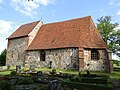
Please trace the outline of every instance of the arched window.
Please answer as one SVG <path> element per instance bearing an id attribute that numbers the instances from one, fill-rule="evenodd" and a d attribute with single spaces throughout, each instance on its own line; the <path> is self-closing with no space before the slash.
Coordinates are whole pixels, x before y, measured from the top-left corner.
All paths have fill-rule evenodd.
<path id="1" fill-rule="evenodd" d="M 99 54 L 98 50 L 93 49 L 92 51 L 91 49 L 91 60 L 99 60 Z"/>
<path id="2" fill-rule="evenodd" d="M 46 51 L 42 50 L 40 52 L 40 59 L 41 61 L 45 61 L 45 52 Z"/>

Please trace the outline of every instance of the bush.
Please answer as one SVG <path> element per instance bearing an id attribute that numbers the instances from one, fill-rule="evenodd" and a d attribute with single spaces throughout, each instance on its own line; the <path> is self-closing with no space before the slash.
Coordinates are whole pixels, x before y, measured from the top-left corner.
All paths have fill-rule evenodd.
<path id="1" fill-rule="evenodd" d="M 118 66 L 120 66 L 120 61 L 116 60 L 111 60 L 114 62 L 112 63 Z"/>
<path id="2" fill-rule="evenodd" d="M 0 82 L 0 90 L 15 90 L 15 88 L 10 82 L 6 80 L 5 82 L 4 80 Z"/>
<path id="3" fill-rule="evenodd" d="M 21 74 L 21 76 L 28 77 L 31 75 L 29 74 Z"/>
<path id="4" fill-rule="evenodd" d="M 67 88 L 70 88 L 70 90 L 74 90 L 74 88 L 78 89 L 79 90 L 113 90 L 113 86 L 101 85 L 97 85 L 85 83 L 74 82 L 68 81 L 62 81 L 61 87 L 64 87 L 66 84 Z"/>
<path id="5" fill-rule="evenodd" d="M 9 74 L 13 76 L 17 75 L 17 72 L 16 71 L 13 71 Z"/>
<path id="6" fill-rule="evenodd" d="M 87 70 L 87 75 L 90 75 L 90 71 Z"/>
<path id="7" fill-rule="evenodd" d="M 56 69 L 52 69 L 51 74 L 54 75 L 56 74 Z"/>
<path id="8" fill-rule="evenodd" d="M 36 86 L 38 87 L 34 90 L 49 90 L 48 87 L 48 85 L 46 84 L 41 84 L 43 85 L 40 84 Z"/>
<path id="9" fill-rule="evenodd" d="M 81 77 L 81 72 L 80 73 L 79 71 L 78 76 Z"/>
<path id="10" fill-rule="evenodd" d="M 19 85 L 29 85 L 34 83 L 35 82 L 31 79 L 33 78 L 27 77 L 23 77 L 25 78 L 21 78 L 18 82 Z"/>

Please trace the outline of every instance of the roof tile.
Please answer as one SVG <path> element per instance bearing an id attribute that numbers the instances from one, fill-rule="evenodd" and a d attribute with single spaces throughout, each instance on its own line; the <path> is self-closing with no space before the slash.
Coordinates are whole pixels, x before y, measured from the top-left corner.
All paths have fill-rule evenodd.
<path id="1" fill-rule="evenodd" d="M 40 21 L 35 21 L 37 22 L 33 22 L 31 23 L 25 24 L 19 27 L 13 34 L 8 37 L 8 39 L 16 38 L 21 37 L 28 36 L 28 35 L 34 28 L 39 22 Z"/>
<path id="2" fill-rule="evenodd" d="M 101 37 L 93 22 L 92 21 L 91 16 L 86 16 L 88 17 L 79 18 L 65 21 L 61 22 L 50 23 L 48 24 L 43 24 L 39 30 L 35 38 L 28 48 L 27 50 L 32 50 L 47 49 L 58 48 L 75 47 L 92 48 L 107 48 L 107 46 Z"/>

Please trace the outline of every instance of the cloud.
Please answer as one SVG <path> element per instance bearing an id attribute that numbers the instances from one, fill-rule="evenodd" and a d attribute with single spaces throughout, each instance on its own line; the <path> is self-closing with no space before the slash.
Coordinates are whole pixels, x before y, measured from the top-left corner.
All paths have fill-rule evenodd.
<path id="1" fill-rule="evenodd" d="M 114 5 L 114 4 L 116 0 L 110 0 L 108 4 L 109 5 Z"/>
<path id="2" fill-rule="evenodd" d="M 114 28 L 114 30 L 120 30 L 120 24 L 118 27 Z"/>
<path id="3" fill-rule="evenodd" d="M 4 3 L 3 2 L 3 0 L 0 0 L 0 4 Z"/>
<path id="4" fill-rule="evenodd" d="M 8 34 L 9 36 L 13 28 L 12 27 L 13 22 L 10 21 L 0 20 L 0 54 L 7 46 L 7 41 L 6 39 L 8 36 Z"/>
<path id="5" fill-rule="evenodd" d="M 12 28 L 12 22 L 3 20 L 0 20 L 0 34 L 5 34 L 9 32 Z"/>
<path id="6" fill-rule="evenodd" d="M 54 3 L 55 0 L 35 0 L 31 1 L 23 0 L 11 0 L 11 6 L 13 6 L 13 7 L 16 11 L 20 12 L 25 15 L 28 16 L 32 17 L 33 15 L 37 15 L 36 9 L 43 6 L 48 6 L 46 5 Z"/>
<path id="7" fill-rule="evenodd" d="M 116 15 L 120 15 L 120 10 L 118 10 L 116 14 Z"/>
<path id="8" fill-rule="evenodd" d="M 120 6 L 120 2 L 116 4 L 118 5 L 116 6 Z"/>

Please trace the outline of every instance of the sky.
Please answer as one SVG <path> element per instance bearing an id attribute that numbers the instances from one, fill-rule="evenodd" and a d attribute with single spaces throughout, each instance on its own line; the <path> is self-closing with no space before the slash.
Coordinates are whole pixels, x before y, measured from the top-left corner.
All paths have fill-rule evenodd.
<path id="1" fill-rule="evenodd" d="M 41 20 L 44 22 L 42 23 L 48 23 L 62 21 L 71 19 L 76 18 L 78 18 L 91 15 L 95 24 L 97 23 L 97 19 L 98 19 L 102 16 L 111 16 L 112 18 L 112 22 L 120 24 L 120 0 L 32 0 L 34 1 L 28 0 L 0 0 L 0 54 L 6 47 L 7 49 L 7 39 L 20 25 L 31 22 Z M 119 29 L 120 27 L 120 26 L 118 27 Z M 115 59 L 115 56 L 114 57 Z"/>

